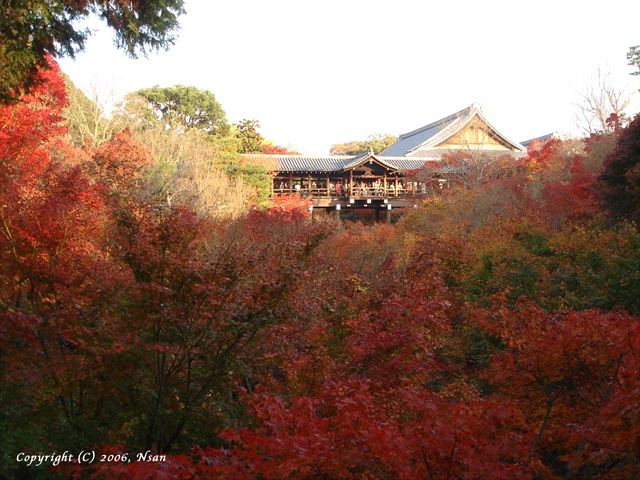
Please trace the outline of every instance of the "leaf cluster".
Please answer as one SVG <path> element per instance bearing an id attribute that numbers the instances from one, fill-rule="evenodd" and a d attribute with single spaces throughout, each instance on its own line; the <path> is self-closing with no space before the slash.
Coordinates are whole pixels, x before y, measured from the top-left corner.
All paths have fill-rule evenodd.
<path id="1" fill-rule="evenodd" d="M 115 32 L 115 44 L 134 58 L 140 53 L 145 54 L 149 51 L 170 46 L 175 40 L 175 31 L 178 26 L 178 16 L 184 12 L 182 0 L 158 0 L 134 3 L 112 0 L 86 0 L 76 1 L 54 0 L 3 0 L 0 24 L 0 103 L 13 102 L 37 82 L 36 69 L 46 66 L 48 56 L 56 57 L 66 55 L 73 56 L 84 49 L 84 44 L 90 33 L 88 29 L 80 29 L 77 25 L 91 14 L 95 14 L 105 21 Z"/>

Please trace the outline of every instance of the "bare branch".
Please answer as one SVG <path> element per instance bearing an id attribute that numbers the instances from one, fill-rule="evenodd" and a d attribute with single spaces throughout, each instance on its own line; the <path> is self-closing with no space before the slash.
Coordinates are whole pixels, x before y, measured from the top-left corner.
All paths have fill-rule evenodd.
<path id="1" fill-rule="evenodd" d="M 622 118 L 631 101 L 631 94 L 624 89 L 619 89 L 612 85 L 611 77 L 610 73 L 598 68 L 594 77 L 590 80 L 590 84 L 583 91 L 579 93 L 579 98 L 576 104 L 577 111 L 575 116 L 577 125 L 586 134 L 609 132 L 614 128 L 609 121 L 612 115 Z"/>

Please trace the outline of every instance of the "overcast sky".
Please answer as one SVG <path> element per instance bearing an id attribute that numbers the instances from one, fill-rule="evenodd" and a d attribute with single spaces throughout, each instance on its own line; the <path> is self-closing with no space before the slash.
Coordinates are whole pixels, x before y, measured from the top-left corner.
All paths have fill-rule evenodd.
<path id="1" fill-rule="evenodd" d="M 635 0 L 583 1 L 469 1 L 351 0 L 314 2 L 279 0 L 186 0 L 187 14 L 181 17 L 181 29 L 176 44 L 168 51 L 150 55 L 147 59 L 130 60 L 113 46 L 111 31 L 99 26 L 84 52 L 74 60 L 62 59 L 61 66 L 77 85 L 89 93 L 94 84 L 105 101 L 117 101 L 125 94 L 143 87 L 183 84 L 213 91 L 232 123 L 244 118 L 258 118 L 264 136 L 281 145 L 289 145 L 307 154 L 326 154 L 331 144 L 362 139 L 373 133 L 402 134 L 474 103 L 480 103 L 487 118 L 503 133 L 517 142 L 553 131 L 576 133 L 575 101 L 598 67 L 611 72 L 613 84 L 634 93 L 640 88 L 640 76 L 632 77 L 625 57 L 629 46 L 640 44 L 640 2 Z M 631 110 L 638 111 L 638 94 Z"/>

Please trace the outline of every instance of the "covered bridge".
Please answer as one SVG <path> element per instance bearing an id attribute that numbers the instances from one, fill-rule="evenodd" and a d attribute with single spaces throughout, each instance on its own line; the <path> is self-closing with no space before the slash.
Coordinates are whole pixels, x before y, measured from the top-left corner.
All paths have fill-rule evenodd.
<path id="1" fill-rule="evenodd" d="M 510 140 L 489 123 L 478 106 L 472 105 L 460 111 L 407 133 L 399 136 L 397 141 L 380 154 L 366 153 L 352 156 L 258 155 L 270 159 L 272 174 L 271 196 L 298 194 L 313 199 L 314 206 L 326 208 L 375 204 L 405 206 L 404 198 L 426 192 L 431 186 L 423 182 L 414 181 L 407 178 L 407 174 L 422 167 L 428 162 L 439 162 L 444 154 L 459 152 L 470 152 L 483 156 L 510 155 L 516 157 L 526 154 L 526 148 L 517 142 Z M 435 171 L 440 180 L 447 175 L 452 167 L 444 164 Z"/>

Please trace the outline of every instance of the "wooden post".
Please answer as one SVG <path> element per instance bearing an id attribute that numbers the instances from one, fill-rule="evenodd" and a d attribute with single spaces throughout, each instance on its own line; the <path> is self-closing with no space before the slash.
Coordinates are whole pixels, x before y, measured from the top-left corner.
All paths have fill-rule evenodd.
<path id="1" fill-rule="evenodd" d="M 353 197 L 353 170 L 350 170 L 350 183 L 349 187 L 350 197 Z"/>
<path id="2" fill-rule="evenodd" d="M 308 183 L 307 185 L 308 191 L 311 195 L 311 176 L 309 172 L 307 176 Z"/>
<path id="3" fill-rule="evenodd" d="M 384 175 L 383 182 L 383 196 L 386 197 L 387 195 L 387 179 L 386 170 Z"/>
<path id="4" fill-rule="evenodd" d="M 328 175 L 326 178 L 326 185 L 327 197 L 331 198 L 330 182 L 330 178 Z"/>
<path id="5" fill-rule="evenodd" d="M 387 205 L 386 216 L 386 223 L 391 223 L 391 211 L 392 207 L 391 204 L 389 204 Z"/>
<path id="6" fill-rule="evenodd" d="M 339 222 L 340 220 L 341 204 L 337 202 L 335 212 L 336 218 Z"/>
<path id="7" fill-rule="evenodd" d="M 396 175 L 394 180 L 395 182 L 395 196 L 398 196 L 398 176 Z"/>
<path id="8" fill-rule="evenodd" d="M 289 194 L 292 194 L 293 192 L 293 184 L 292 173 L 290 173 L 289 176 Z"/>

